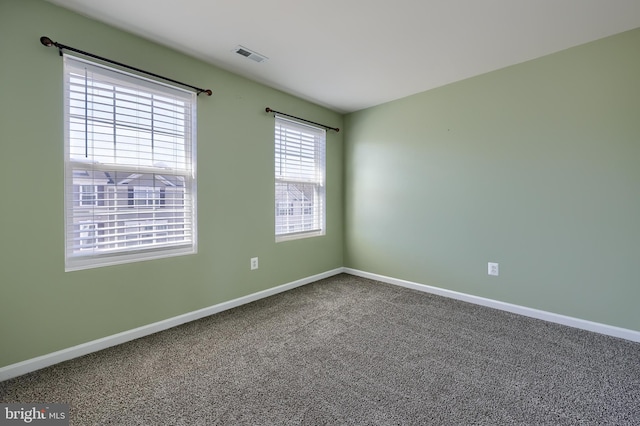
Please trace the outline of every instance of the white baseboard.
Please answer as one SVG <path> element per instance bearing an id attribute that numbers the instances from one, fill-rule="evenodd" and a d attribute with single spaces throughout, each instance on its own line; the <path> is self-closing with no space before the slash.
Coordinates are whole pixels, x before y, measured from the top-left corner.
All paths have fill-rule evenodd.
<path id="1" fill-rule="evenodd" d="M 349 268 L 343 268 L 343 272 L 353 275 L 421 291 L 493 308 L 547 321 L 594 332 L 636 342 L 640 342 L 640 331 L 632 330 L 604 324 L 567 316 L 531 308 L 449 290 L 367 272 Z"/>
<path id="2" fill-rule="evenodd" d="M 85 343 L 48 354 L 13 364 L 0 368 L 0 382 L 65 361 L 149 335 L 189 322 L 230 309 L 298 287 L 345 272 L 343 267 L 328 271 L 235 299 L 174 317 Z"/>
<path id="3" fill-rule="evenodd" d="M 640 332 L 549 312 L 444 289 L 349 268 L 342 267 L 285 284 L 185 314 L 85 343 L 24 361 L 0 368 L 0 382 L 62 362 L 158 332 L 233 308 L 329 277 L 342 273 L 345 273 L 387 283 L 493 308 L 547 321 L 611 336 L 636 342 L 640 342 Z"/>

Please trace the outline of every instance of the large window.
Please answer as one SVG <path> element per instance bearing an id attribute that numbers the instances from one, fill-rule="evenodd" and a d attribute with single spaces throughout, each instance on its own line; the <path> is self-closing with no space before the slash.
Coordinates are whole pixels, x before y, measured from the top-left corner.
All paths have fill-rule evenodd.
<path id="1" fill-rule="evenodd" d="M 66 271 L 192 253 L 196 252 L 195 133 L 195 94 L 190 92 L 70 56 L 64 56 L 65 90 L 65 195 Z"/>
<path id="2" fill-rule="evenodd" d="M 325 143 L 326 131 L 321 129 L 276 116 L 275 123 L 275 229 L 276 241 L 286 240 L 321 235 L 325 235 Z"/>

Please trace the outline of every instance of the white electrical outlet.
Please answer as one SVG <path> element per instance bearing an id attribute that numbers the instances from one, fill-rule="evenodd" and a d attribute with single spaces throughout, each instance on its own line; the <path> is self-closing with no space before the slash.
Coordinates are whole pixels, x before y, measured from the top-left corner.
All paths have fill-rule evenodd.
<path id="1" fill-rule="evenodd" d="M 488 275 L 494 276 L 498 276 L 499 274 L 499 265 L 498 263 L 490 262 L 488 264 Z"/>
<path id="2" fill-rule="evenodd" d="M 254 257 L 250 259 L 250 269 L 253 270 L 258 269 L 259 266 L 258 261 L 258 257 Z"/>

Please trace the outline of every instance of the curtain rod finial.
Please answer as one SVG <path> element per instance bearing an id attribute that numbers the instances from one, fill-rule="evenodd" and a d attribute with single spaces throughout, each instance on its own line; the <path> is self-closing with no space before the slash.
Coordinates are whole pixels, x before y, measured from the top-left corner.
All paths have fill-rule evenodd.
<path id="1" fill-rule="evenodd" d="M 271 108 L 267 107 L 265 108 L 265 112 L 270 113 L 268 112 L 273 112 L 273 110 Z"/>
<path id="2" fill-rule="evenodd" d="M 42 36 L 40 39 L 40 41 L 44 46 L 49 47 L 50 47 L 56 44 L 47 36 Z"/>

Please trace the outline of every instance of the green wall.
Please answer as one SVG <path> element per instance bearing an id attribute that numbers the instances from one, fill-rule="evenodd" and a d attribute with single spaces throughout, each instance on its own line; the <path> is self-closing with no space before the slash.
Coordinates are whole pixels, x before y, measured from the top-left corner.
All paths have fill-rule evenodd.
<path id="1" fill-rule="evenodd" d="M 635 30 L 348 115 L 345 120 L 345 238 L 346 266 L 357 269 L 634 330 L 640 330 L 640 102 L 640 29 Z M 487 276 L 488 261 L 500 262 L 500 277 Z"/>
<path id="2" fill-rule="evenodd" d="M 640 331 L 640 165 L 640 29 L 362 111 L 343 117 L 336 113 L 259 84 L 39 0 L 1 0 L 0 5 L 0 169 L 2 196 L 0 228 L 0 367 L 206 307 L 339 267 L 348 267 Z M 41 36 L 210 89 L 215 95 L 198 99 L 198 180 L 199 253 L 195 255 L 65 273 L 63 230 L 63 152 L 62 61 L 57 52 L 38 43 Z M 343 128 L 347 131 L 327 134 L 328 231 L 326 237 L 274 243 L 273 169 L 273 119 L 263 112 L 266 106 Z M 500 277 L 486 275 L 487 261 L 500 262 Z M 260 270 L 249 271 L 249 257 L 260 257 Z"/>
<path id="3" fill-rule="evenodd" d="M 0 7 L 0 177 L 2 184 L 0 232 L 0 367 L 250 294 L 259 291 L 343 266 L 343 133 L 327 132 L 327 236 L 275 244 L 274 237 L 273 119 L 263 111 L 266 106 L 343 128 L 342 115 L 224 71 L 187 56 L 38 0 L 1 0 Z M 215 91 L 213 96 L 198 98 L 198 185 L 199 253 L 194 255 L 64 273 L 63 226 L 63 139 L 62 60 L 55 49 L 42 47 L 38 39 L 45 34 L 56 41 Z M 261 268 L 253 272 L 249 268 L 249 259 L 258 255 Z"/>

